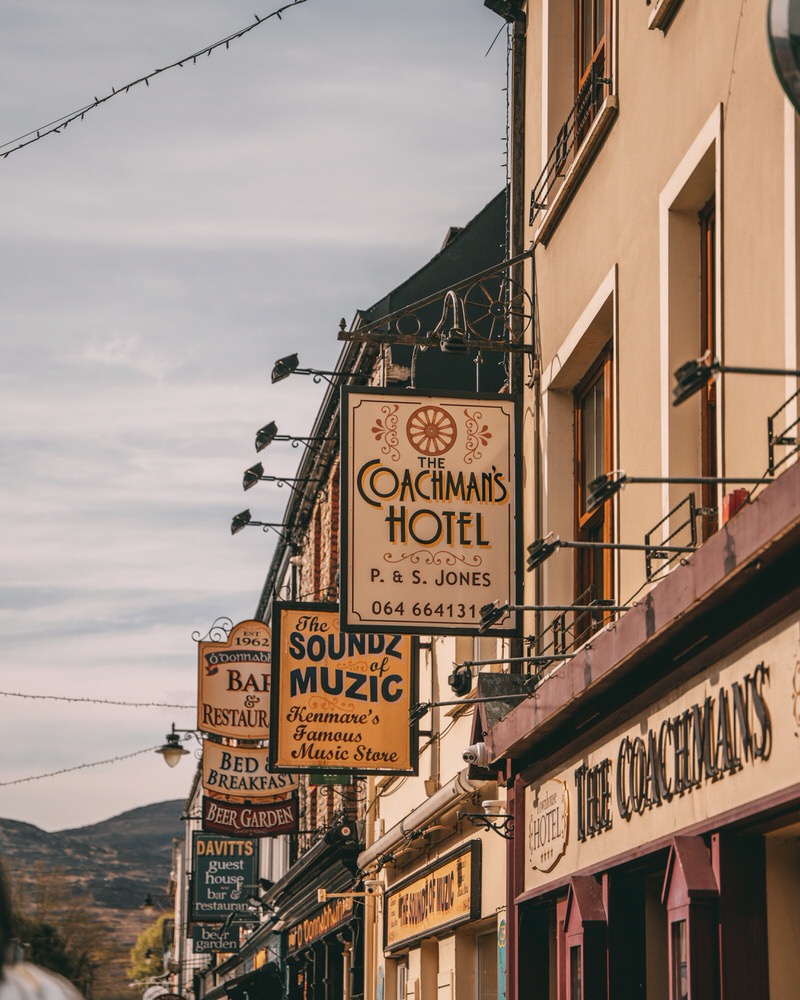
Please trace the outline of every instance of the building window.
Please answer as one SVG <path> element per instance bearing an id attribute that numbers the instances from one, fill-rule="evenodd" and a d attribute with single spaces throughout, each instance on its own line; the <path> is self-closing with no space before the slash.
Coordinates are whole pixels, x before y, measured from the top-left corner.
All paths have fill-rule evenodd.
<path id="1" fill-rule="evenodd" d="M 396 966 L 396 996 L 397 1000 L 406 1000 L 408 993 L 409 970 L 407 960 L 398 962 Z"/>
<path id="2" fill-rule="evenodd" d="M 715 282 L 716 230 L 715 200 L 712 196 L 698 215 L 700 234 L 700 280 L 701 300 L 700 307 L 700 356 L 708 355 L 711 360 L 716 356 L 716 305 Z M 716 379 L 712 379 L 702 391 L 701 412 L 701 476 L 712 477 L 718 476 Z M 701 506 L 715 513 L 708 513 L 703 516 L 701 524 L 702 539 L 706 539 L 717 530 L 718 518 L 716 511 L 717 490 L 713 484 L 703 484 L 701 492 Z"/>
<path id="3" fill-rule="evenodd" d="M 611 29 L 617 0 L 572 0 L 573 6 L 561 2 L 558 15 L 550 14 L 549 37 L 544 41 L 548 54 L 548 73 L 543 101 L 547 132 L 546 145 L 548 154 L 541 173 L 531 189 L 529 224 L 537 227 L 541 213 L 547 213 L 538 229 L 537 239 L 546 244 L 586 172 L 589 162 L 597 153 L 617 114 L 617 101 L 614 92 L 614 54 Z M 581 169 L 573 169 L 582 158 Z"/>
<path id="4" fill-rule="evenodd" d="M 576 32 L 576 82 L 575 86 L 577 113 L 576 129 L 579 143 L 592 122 L 607 91 L 607 85 L 601 81 L 608 79 L 610 22 L 610 0 L 575 0 L 576 6 L 575 22 Z"/>
<path id="5" fill-rule="evenodd" d="M 712 866 L 710 852 L 701 837 L 673 837 L 669 855 L 662 894 L 662 902 L 667 908 L 669 952 L 670 1000 L 686 1000 L 690 997 L 719 997 L 720 926 L 719 921 L 719 889 Z"/>
<path id="6" fill-rule="evenodd" d="M 479 935 L 476 940 L 477 949 L 477 979 L 478 985 L 477 1000 L 498 1000 L 498 959 L 497 936 L 496 930 L 486 934 Z"/>
<path id="7" fill-rule="evenodd" d="M 611 351 L 606 349 L 576 390 L 574 397 L 574 411 L 576 470 L 576 540 L 608 543 L 612 539 L 610 501 L 593 510 L 588 509 L 590 483 L 601 474 L 611 471 L 612 442 L 611 425 Z M 611 550 L 599 548 L 576 549 L 575 603 L 583 605 L 611 599 L 613 590 Z M 602 617 L 592 611 L 577 614 L 574 632 L 577 645 L 583 642 L 602 624 Z"/>
<path id="8" fill-rule="evenodd" d="M 569 1000 L 582 1000 L 581 971 L 581 947 L 579 945 L 571 947 L 569 952 L 570 956 L 569 963 L 570 968 L 569 975 Z"/>
<path id="9" fill-rule="evenodd" d="M 686 927 L 686 920 L 682 919 L 672 923 L 671 927 L 672 939 L 671 945 L 672 961 L 671 988 L 671 1000 L 688 1000 L 688 989 Z"/>

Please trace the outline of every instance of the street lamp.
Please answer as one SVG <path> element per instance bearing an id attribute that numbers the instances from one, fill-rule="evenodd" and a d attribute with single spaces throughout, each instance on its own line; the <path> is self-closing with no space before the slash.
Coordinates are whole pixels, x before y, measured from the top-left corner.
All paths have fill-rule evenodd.
<path id="1" fill-rule="evenodd" d="M 161 755 L 169 768 L 175 768 L 183 756 L 187 755 L 190 752 L 180 745 L 180 740 L 179 733 L 188 733 L 195 734 L 195 730 L 177 729 L 173 722 L 171 732 L 166 735 L 166 742 L 154 751 Z"/>

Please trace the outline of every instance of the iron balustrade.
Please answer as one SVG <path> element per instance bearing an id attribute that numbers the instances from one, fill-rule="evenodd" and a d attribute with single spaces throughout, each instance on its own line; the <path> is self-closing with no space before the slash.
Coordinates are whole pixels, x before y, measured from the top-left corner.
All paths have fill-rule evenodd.
<path id="1" fill-rule="evenodd" d="M 697 547 L 698 541 L 696 521 L 698 517 L 717 513 L 708 508 L 697 507 L 694 492 L 690 492 L 685 498 L 680 501 L 644 535 L 645 546 L 654 546 L 645 552 L 647 582 L 651 582 L 657 574 L 681 556 L 680 552 L 661 551 L 660 546 L 673 548 L 678 546 Z M 688 541 L 684 536 L 678 537 L 687 530 L 689 534 Z M 678 518 L 683 518 L 676 524 L 672 523 Z M 666 529 L 667 535 L 662 534 Z"/>
<path id="2" fill-rule="evenodd" d="M 800 444 L 798 440 L 797 429 L 800 421 L 797 415 L 797 408 L 800 401 L 800 388 L 791 396 L 771 415 L 767 418 L 768 430 L 768 453 L 769 457 L 768 474 L 773 475 L 800 450 Z M 776 450 L 780 447 L 790 448 L 780 459 L 776 459 Z M 776 424 L 780 420 L 784 422 L 783 430 L 776 431 Z"/>
<path id="3" fill-rule="evenodd" d="M 549 197 L 556 179 L 565 175 L 568 167 L 574 160 L 576 152 L 580 147 L 606 96 L 612 81 L 604 75 L 602 69 L 604 57 L 600 57 L 591 65 L 586 79 L 578 92 L 575 102 L 567 118 L 559 130 L 554 147 L 550 153 L 544 170 L 532 188 L 529 218 L 529 224 L 533 226 L 539 213 L 547 209 Z"/>

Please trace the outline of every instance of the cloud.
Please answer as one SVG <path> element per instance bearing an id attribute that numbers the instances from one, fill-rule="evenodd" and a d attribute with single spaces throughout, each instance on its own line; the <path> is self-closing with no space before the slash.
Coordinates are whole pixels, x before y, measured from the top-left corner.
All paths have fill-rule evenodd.
<path id="1" fill-rule="evenodd" d="M 465 224 L 504 184 L 505 54 L 502 40 L 483 58 L 502 22 L 480 5 L 456 0 L 311 0 L 224 50 L 112 100 L 74 125 L 0 161 L 4 183 L 4 332 L 0 342 L 0 513 L 3 525 L 0 670 L 8 689 L 132 700 L 192 702 L 196 676 L 195 631 L 204 632 L 219 614 L 242 620 L 253 615 L 275 547 L 275 536 L 252 529 L 231 537 L 230 517 L 248 506 L 257 520 L 281 521 L 289 493 L 265 482 L 244 497 L 241 473 L 255 462 L 254 431 L 273 418 L 283 433 L 308 434 L 325 388 L 300 375 L 273 387 L 268 378 L 274 360 L 296 349 L 304 366 L 329 369 L 339 353 L 338 322 L 383 297 L 436 253 L 449 226 Z M 127 7 L 95 0 L 5 0 L 4 59 L 0 66 L 0 118 L 10 139 L 253 21 L 252 0 L 145 0 Z M 192 712 L 0 699 L 4 744 L 0 780 L 127 753 L 161 742 L 171 723 L 192 726 Z M 101 819 L 131 807 L 188 793 L 192 767 L 169 770 L 153 755 L 4 789 L 2 813 L 58 830 Z M 302 453 L 276 442 L 264 459 L 269 474 L 293 475 Z"/>

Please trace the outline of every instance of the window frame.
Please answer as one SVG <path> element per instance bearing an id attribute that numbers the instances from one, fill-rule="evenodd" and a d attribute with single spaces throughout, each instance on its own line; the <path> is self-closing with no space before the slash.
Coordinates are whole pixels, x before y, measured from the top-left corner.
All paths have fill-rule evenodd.
<path id="1" fill-rule="evenodd" d="M 585 480 L 587 446 L 585 432 L 584 404 L 593 390 L 601 383 L 603 391 L 602 410 L 602 472 L 611 472 L 613 465 L 613 351 L 609 342 L 573 391 L 575 514 L 575 540 L 580 541 L 597 541 L 608 543 L 613 541 L 613 521 L 611 501 L 607 501 L 591 511 L 586 510 L 585 502 L 589 485 Z M 591 600 L 613 600 L 614 580 L 613 549 L 579 549 L 575 551 L 574 576 L 574 597 L 584 603 L 583 596 L 592 587 L 596 588 Z M 582 642 L 601 626 L 606 616 L 593 619 L 584 630 L 577 627 L 582 615 L 577 614 L 575 623 L 576 643 Z"/>

